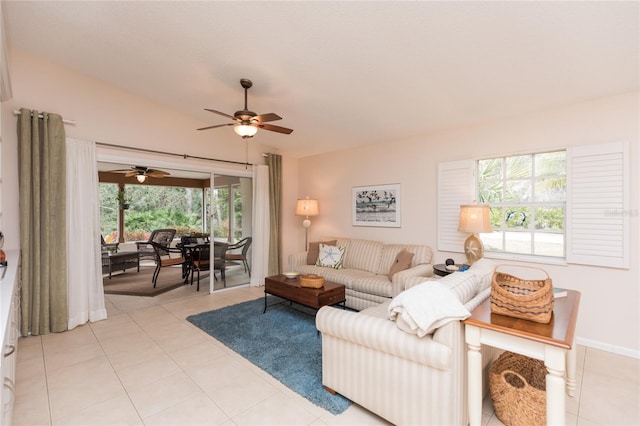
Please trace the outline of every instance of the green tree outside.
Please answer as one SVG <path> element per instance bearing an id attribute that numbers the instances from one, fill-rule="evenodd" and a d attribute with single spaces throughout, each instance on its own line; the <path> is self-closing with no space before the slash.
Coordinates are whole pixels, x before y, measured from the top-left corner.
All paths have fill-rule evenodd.
<path id="1" fill-rule="evenodd" d="M 151 232 L 155 229 L 171 227 L 177 229 L 176 237 L 189 233 L 202 232 L 202 189 L 194 188 L 172 187 L 141 185 L 125 185 L 125 191 L 129 206 L 125 213 L 125 241 L 135 241 L 146 240 Z M 119 206 L 117 198 L 118 188 L 117 184 L 101 183 L 99 190 L 101 231 L 107 241 L 117 240 Z"/>

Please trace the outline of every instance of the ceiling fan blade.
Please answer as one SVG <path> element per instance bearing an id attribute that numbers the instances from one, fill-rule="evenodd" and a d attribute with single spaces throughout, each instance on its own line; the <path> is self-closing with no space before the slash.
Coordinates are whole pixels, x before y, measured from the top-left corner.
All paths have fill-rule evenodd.
<path id="1" fill-rule="evenodd" d="M 218 111 L 211 109 L 205 108 L 205 110 L 231 119 L 235 121 L 236 119 L 234 116 Z"/>
<path id="2" fill-rule="evenodd" d="M 138 174 L 138 172 L 135 172 L 131 171 L 133 172 L 129 172 L 124 175 L 124 177 L 130 177 L 134 176 Z"/>
<path id="3" fill-rule="evenodd" d="M 196 129 L 198 130 L 204 130 L 221 127 L 230 126 L 234 125 L 236 123 L 226 123 L 228 124 L 224 124 L 209 126 L 201 128 Z"/>
<path id="4" fill-rule="evenodd" d="M 293 130 L 284 127 L 267 124 L 258 124 L 257 126 L 260 128 L 267 130 L 285 134 L 289 134 L 293 132 Z"/>
<path id="5" fill-rule="evenodd" d="M 160 170 L 149 170 L 146 174 L 147 176 L 152 177 L 158 178 L 162 178 L 166 176 L 170 175 L 170 173 Z"/>
<path id="6" fill-rule="evenodd" d="M 274 113 L 268 113 L 266 114 L 262 114 L 257 116 L 252 119 L 262 123 L 265 122 L 275 121 L 283 118 Z"/>

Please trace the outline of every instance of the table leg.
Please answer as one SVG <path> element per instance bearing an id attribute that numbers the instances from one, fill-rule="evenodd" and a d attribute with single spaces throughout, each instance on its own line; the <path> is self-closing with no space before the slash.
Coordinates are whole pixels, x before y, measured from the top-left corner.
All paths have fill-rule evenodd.
<path id="1" fill-rule="evenodd" d="M 465 325 L 465 335 L 468 346 L 468 352 L 467 357 L 468 365 L 468 398 L 469 424 L 472 426 L 477 426 L 481 424 L 482 416 L 482 358 L 480 342 L 480 330 L 475 327 Z"/>
<path id="2" fill-rule="evenodd" d="M 546 382 L 547 425 L 565 425 L 565 358 L 567 355 L 565 350 L 548 346 L 545 349 L 545 358 L 544 362 L 547 369 Z"/>
<path id="3" fill-rule="evenodd" d="M 266 313 L 267 305 L 267 294 L 265 291 L 264 296 L 264 307 L 263 314 Z"/>
<path id="4" fill-rule="evenodd" d="M 575 396 L 576 384 L 576 346 L 574 341 L 571 348 L 567 353 L 567 394 L 572 397 Z"/>

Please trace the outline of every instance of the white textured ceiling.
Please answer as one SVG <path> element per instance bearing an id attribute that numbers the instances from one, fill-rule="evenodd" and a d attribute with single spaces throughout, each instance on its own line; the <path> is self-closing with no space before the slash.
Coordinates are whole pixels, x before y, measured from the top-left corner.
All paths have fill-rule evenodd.
<path id="1" fill-rule="evenodd" d="M 255 139 L 292 155 L 301 156 L 411 137 L 447 128 L 467 125 L 639 89 L 639 2 L 283 2 L 139 1 L 95 2 L 2 1 L 10 46 L 29 52 L 150 99 L 200 120 L 203 125 L 226 123 L 225 118 L 203 111 L 204 107 L 231 113 L 244 107 L 240 77 L 252 78 L 254 86 L 249 92 L 249 109 L 259 113 L 275 112 L 284 118 L 274 124 L 295 129 L 290 136 L 260 130 Z M 230 126 L 207 132 L 232 132 Z"/>

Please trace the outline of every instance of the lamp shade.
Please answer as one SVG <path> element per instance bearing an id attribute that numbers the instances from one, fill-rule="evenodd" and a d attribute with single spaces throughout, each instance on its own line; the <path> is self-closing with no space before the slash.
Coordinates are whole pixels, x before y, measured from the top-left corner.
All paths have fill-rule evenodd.
<path id="1" fill-rule="evenodd" d="M 301 216 L 315 216 L 319 214 L 318 201 L 313 199 L 305 198 L 307 199 L 298 199 L 296 207 L 296 215 Z"/>
<path id="2" fill-rule="evenodd" d="M 460 205 L 460 215 L 458 231 L 470 233 L 474 234 L 479 233 L 487 233 L 492 231 L 489 214 L 489 205 L 477 205 Z"/>

